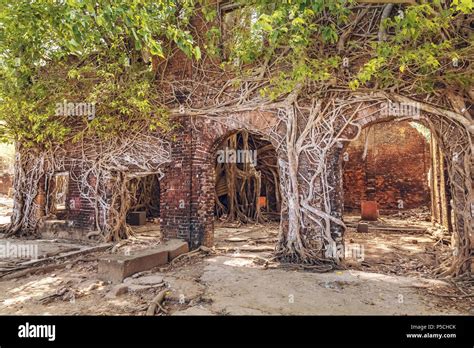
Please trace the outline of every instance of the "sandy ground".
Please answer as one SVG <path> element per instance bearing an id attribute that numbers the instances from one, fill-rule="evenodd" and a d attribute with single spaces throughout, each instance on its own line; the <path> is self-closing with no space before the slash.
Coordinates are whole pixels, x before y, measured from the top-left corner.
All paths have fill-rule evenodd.
<path id="1" fill-rule="evenodd" d="M 442 286 L 442 283 L 421 279 L 415 279 L 404 277 L 397 277 L 358 271 L 338 271 L 324 274 L 298 272 L 283 270 L 262 270 L 251 267 L 247 259 L 232 258 L 219 256 L 208 260 L 200 280 L 207 288 L 206 295 L 214 301 L 203 307 L 214 313 L 245 315 L 250 314 L 280 314 L 289 315 L 293 314 L 310 315 L 385 314 L 451 314 L 462 313 L 456 309 L 439 308 L 416 289 L 420 287 Z"/>
<path id="2" fill-rule="evenodd" d="M 215 252 L 210 255 L 201 254 L 190 259 L 185 258 L 176 266 L 151 270 L 128 278 L 122 284 L 107 284 L 99 280 L 97 272 L 97 258 L 107 252 L 98 252 L 70 260 L 59 269 L 8 280 L 0 279 L 0 314 L 133 315 L 144 315 L 152 298 L 160 291 L 167 288 L 168 292 L 164 306 L 167 315 L 326 315 L 349 315 L 366 314 L 399 315 L 474 314 L 471 297 L 456 298 L 440 297 L 436 293 L 451 294 L 458 290 L 449 282 L 434 279 L 429 275 L 434 256 L 431 252 L 434 241 L 427 235 L 399 233 L 373 232 L 361 234 L 349 229 L 346 240 L 349 244 L 364 246 L 364 262 L 355 263 L 353 268 L 322 273 L 282 268 L 275 264 L 271 267 L 264 267 L 262 260 L 270 258 L 272 247 L 276 241 L 278 224 L 267 225 L 217 226 Z M 84 246 L 80 244 L 68 244 L 63 241 L 37 241 L 41 256 Z M 156 234 L 144 227 L 142 237 L 148 237 L 155 242 Z"/>
<path id="3" fill-rule="evenodd" d="M 449 288 L 449 284 L 438 280 L 389 275 L 352 270 L 318 273 L 272 269 L 264 270 L 258 267 L 248 258 L 233 256 L 212 256 L 168 272 L 153 271 L 135 278 L 131 278 L 118 285 L 106 284 L 97 279 L 96 262 L 81 261 L 72 267 L 42 275 L 38 275 L 0 282 L 0 314 L 54 314 L 77 315 L 83 314 L 104 315 L 143 315 L 154 295 L 167 285 L 171 289 L 164 306 L 170 314 L 179 315 L 250 315 L 254 314 L 313 315 L 348 315 L 361 314 L 404 315 L 473 314 L 471 308 L 441 301 L 429 294 L 428 290 Z"/>

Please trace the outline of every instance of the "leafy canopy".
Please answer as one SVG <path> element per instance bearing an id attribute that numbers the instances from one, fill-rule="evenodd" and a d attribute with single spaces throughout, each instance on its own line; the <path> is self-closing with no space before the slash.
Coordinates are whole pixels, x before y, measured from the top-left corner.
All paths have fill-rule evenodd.
<path id="1" fill-rule="evenodd" d="M 271 65 L 270 83 L 260 90 L 262 94 L 275 98 L 290 92 L 298 85 L 311 83 L 317 86 L 337 86 L 354 90 L 367 87 L 397 89 L 421 93 L 433 93 L 440 89 L 465 90 L 472 85 L 473 36 L 468 24 L 472 21 L 473 0 L 424 1 L 412 6 L 396 6 L 389 17 L 380 23 L 373 23 L 368 15 L 356 18 L 356 0 L 241 0 L 241 6 L 233 12 L 232 28 L 227 32 L 221 32 L 214 0 L 0 0 L 0 114 L 2 138 L 19 141 L 26 145 L 47 146 L 73 137 L 78 139 L 85 135 L 111 137 L 129 130 L 138 130 L 145 124 L 152 129 L 172 129 L 165 109 L 158 100 L 159 89 L 151 61 L 166 60 L 176 47 L 192 59 L 201 60 L 202 52 L 221 61 L 224 69 L 229 67 L 237 74 L 248 74 Z M 65 101 L 95 103 L 97 117 L 91 121 L 85 116 L 80 119 L 57 115 L 55 106 Z M 191 19 L 199 13 L 211 26 L 197 38 L 191 28 Z M 379 29 L 386 33 L 384 41 L 377 38 Z M 345 35 L 349 31 L 358 35 Z"/>
<path id="2" fill-rule="evenodd" d="M 195 8 L 194 0 L 173 1 L 169 0 L 152 1 L 142 0 L 0 0 L 0 115 L 3 122 L 2 137 L 34 145 L 62 141 L 71 131 L 71 127 L 77 124 L 77 119 L 62 118 L 55 114 L 56 105 L 66 100 L 95 103 L 99 117 L 92 122 L 84 122 L 82 130 L 110 136 L 130 126 L 133 120 L 150 122 L 150 127 L 166 127 L 165 112 L 153 102 L 154 95 L 153 74 L 149 65 L 143 58 L 144 53 L 154 58 L 164 58 L 171 42 L 187 55 L 199 59 L 201 54 L 188 28 L 189 22 Z"/>
<path id="3" fill-rule="evenodd" d="M 389 17 L 381 22 L 374 21 L 373 14 L 369 12 L 357 20 L 355 8 L 361 4 L 353 0 L 256 0 L 243 2 L 242 17 L 247 10 L 254 14 L 249 28 L 248 21 L 234 30 L 233 45 L 226 50 L 231 53 L 229 63 L 243 68 L 248 65 L 266 61 L 271 57 L 278 57 L 279 68 L 273 75 L 271 86 L 262 92 L 274 98 L 292 91 L 297 84 L 311 82 L 341 86 L 348 86 L 353 90 L 364 87 L 391 88 L 405 88 L 417 93 L 432 93 L 437 89 L 450 88 L 463 90 L 472 85 L 473 41 L 472 20 L 473 0 L 423 1 L 419 4 L 410 6 L 397 5 L 393 8 Z M 385 41 L 377 38 L 380 25 L 386 34 Z M 349 64 L 344 64 L 346 58 Z"/>

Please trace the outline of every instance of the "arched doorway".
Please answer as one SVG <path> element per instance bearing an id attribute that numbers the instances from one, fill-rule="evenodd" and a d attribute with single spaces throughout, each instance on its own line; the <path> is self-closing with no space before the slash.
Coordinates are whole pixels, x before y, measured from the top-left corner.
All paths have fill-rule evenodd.
<path id="1" fill-rule="evenodd" d="M 439 276 L 454 275 L 469 273 L 470 267 L 470 232 L 471 210 L 470 206 L 471 182 L 469 161 L 470 155 L 470 144 L 468 131 L 463 126 L 441 115 L 426 114 L 422 112 L 414 116 L 404 115 L 396 116 L 382 112 L 378 112 L 358 118 L 351 124 L 358 129 L 357 133 L 352 128 L 352 134 L 362 134 L 365 128 L 370 127 L 378 123 L 410 121 L 423 125 L 431 133 L 430 148 L 431 160 L 430 165 L 431 169 L 429 178 L 430 184 L 430 212 L 433 216 L 432 220 L 438 227 L 442 226 L 448 231 L 452 231 L 452 238 L 448 238 L 449 252 L 444 252 L 436 261 L 436 269 L 432 271 Z M 344 208 L 344 196 L 336 194 L 333 199 L 338 203 L 336 209 L 341 215 Z M 342 167 L 346 144 L 339 149 L 337 156 L 340 160 L 341 193 L 342 191 Z M 347 256 L 347 242 L 344 246 Z M 351 238 L 344 238 L 345 243 Z"/>
<path id="2" fill-rule="evenodd" d="M 432 135 L 429 129 L 421 123 L 410 121 L 388 121 L 373 124 L 363 128 L 359 137 L 345 146 L 342 160 L 344 201 L 344 221 L 347 227 L 345 234 L 345 259 L 356 259 L 363 268 L 385 273 L 404 274 L 426 273 L 435 268 L 437 264 L 437 255 L 447 250 L 443 245 L 435 242 L 441 238 L 449 238 L 453 230 L 447 217 L 450 210 L 450 193 L 448 180 L 445 176 L 445 165 L 440 161 L 438 149 L 433 146 Z M 436 215 L 434 206 L 444 213 Z"/>
<path id="3" fill-rule="evenodd" d="M 268 242 L 267 247 L 273 247 L 278 233 L 281 205 L 280 183 L 277 162 L 277 156 L 274 146 L 263 135 L 247 130 L 237 130 L 228 133 L 218 139 L 215 144 L 213 153 L 215 180 L 215 210 L 215 220 L 214 239 L 216 247 L 226 246 L 236 249 L 248 246 L 252 244 L 263 244 L 263 240 Z M 230 229 L 237 226 L 242 228 L 234 230 Z M 232 246 L 227 245 L 230 240 Z"/>

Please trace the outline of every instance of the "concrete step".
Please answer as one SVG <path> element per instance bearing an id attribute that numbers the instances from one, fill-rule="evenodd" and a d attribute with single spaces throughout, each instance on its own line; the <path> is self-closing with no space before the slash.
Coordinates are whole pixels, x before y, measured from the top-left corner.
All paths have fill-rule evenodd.
<path id="1" fill-rule="evenodd" d="M 64 220 L 52 219 L 43 221 L 38 227 L 38 231 L 42 238 L 47 239 L 60 239 L 83 240 L 88 240 L 87 235 L 88 230 L 86 233 L 83 228 L 77 228 L 72 220 Z"/>
<path id="2" fill-rule="evenodd" d="M 158 266 L 164 265 L 176 257 L 189 251 L 188 243 L 178 239 L 171 239 L 163 244 L 153 248 L 133 252 L 129 255 L 123 255 L 125 254 L 107 256 L 99 260 L 98 267 L 99 278 L 102 280 L 117 283 L 121 282 L 126 278 L 136 273 L 148 270 Z"/>

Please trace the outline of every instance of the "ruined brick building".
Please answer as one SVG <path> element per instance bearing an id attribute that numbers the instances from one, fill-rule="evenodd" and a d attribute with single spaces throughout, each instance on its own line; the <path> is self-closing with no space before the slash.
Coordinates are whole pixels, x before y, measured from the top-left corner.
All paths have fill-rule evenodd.
<path id="1" fill-rule="evenodd" d="M 64 162 L 54 172 L 42 179 L 36 200 L 36 214 L 43 217 L 39 228 L 42 233 L 60 233 L 77 238 L 91 237 L 110 218 L 108 212 L 94 203 L 93 189 L 102 190 L 102 202 L 110 202 L 117 178 L 127 178 L 127 185 L 136 185 L 134 193 L 147 188 L 147 201 L 134 201 L 129 211 L 146 211 L 147 218 L 157 224 L 165 238 L 184 238 L 193 247 L 213 245 L 213 228 L 216 212 L 216 152 L 230 136 L 244 130 L 252 137 L 265 142 L 272 151 L 276 175 L 265 177 L 258 196 L 264 198 L 259 204 L 270 213 L 281 213 L 280 220 L 282 231 L 289 231 L 302 221 L 301 233 L 309 236 L 303 243 L 307 249 L 319 251 L 324 257 L 341 259 L 329 250 L 344 245 L 344 229 L 342 224 L 344 209 L 358 210 L 362 200 L 377 201 L 381 210 L 396 210 L 427 206 L 431 209 L 433 220 L 459 235 L 463 255 L 469 255 L 469 234 L 472 229 L 470 160 L 469 133 L 460 125 L 424 104 L 420 104 L 416 114 L 401 114 L 387 108 L 387 103 L 401 104 L 414 102 L 401 96 L 386 94 L 345 94 L 330 108 L 304 101 L 305 108 L 298 109 L 292 100 L 282 103 L 264 103 L 258 94 L 249 95 L 247 103 L 221 108 L 218 112 L 209 107 L 207 113 L 201 102 L 211 93 L 198 84 L 195 64 L 178 52 L 165 68 L 168 81 L 185 81 L 176 89 L 170 107 L 174 121 L 180 125 L 175 134 L 161 143 L 156 137 L 143 138 L 141 142 L 165 149 L 163 157 L 154 166 L 155 154 L 144 153 L 138 159 L 126 153 L 140 153 L 140 143 L 126 147 L 129 138 L 118 139 L 124 149 L 113 170 L 102 177 L 87 174 L 89 169 L 81 159 L 81 150 L 72 145 L 64 148 Z M 449 166 L 453 162 L 466 164 L 469 176 L 459 185 L 460 171 Z M 432 132 L 429 139 L 415 128 L 409 125 L 408 121 L 417 121 Z M 231 7 L 221 7 L 221 21 Z M 366 139 L 372 149 L 364 154 Z M 225 84 L 225 79 L 220 78 L 218 86 Z M 451 143 L 453 139 L 462 140 L 460 144 Z M 261 165 L 257 151 L 257 169 Z M 203 25 L 196 19 L 195 28 Z M 83 186 L 85 180 L 89 184 L 86 191 Z M 318 116 L 324 113 L 325 123 Z M 292 171 L 295 160 L 297 173 Z M 294 146 L 297 157 L 290 150 Z M 344 99 L 347 104 L 336 104 Z M 459 212 L 453 216 L 453 207 Z"/>

